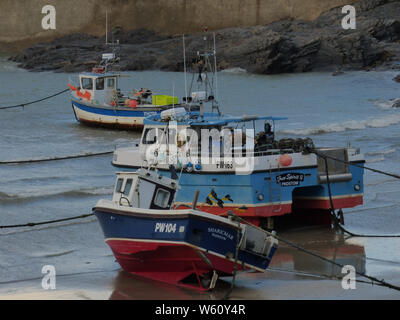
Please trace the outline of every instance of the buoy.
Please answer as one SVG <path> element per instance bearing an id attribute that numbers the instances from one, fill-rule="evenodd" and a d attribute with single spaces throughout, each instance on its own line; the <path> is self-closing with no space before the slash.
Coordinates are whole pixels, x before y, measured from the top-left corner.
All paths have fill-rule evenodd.
<path id="1" fill-rule="evenodd" d="M 129 107 L 132 108 L 136 108 L 138 104 L 139 103 L 135 100 L 131 100 L 133 99 L 129 100 Z"/>
<path id="2" fill-rule="evenodd" d="M 293 161 L 292 157 L 288 154 L 285 154 L 281 156 L 279 160 L 280 165 L 286 167 L 286 166 L 290 166 L 291 165 Z"/>

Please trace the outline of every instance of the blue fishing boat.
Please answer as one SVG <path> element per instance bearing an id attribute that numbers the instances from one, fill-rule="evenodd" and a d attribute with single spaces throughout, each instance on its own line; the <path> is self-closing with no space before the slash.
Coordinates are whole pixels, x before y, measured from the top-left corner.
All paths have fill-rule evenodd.
<path id="1" fill-rule="evenodd" d="M 219 276 L 232 276 L 238 271 L 250 270 L 261 273 L 266 270 L 278 246 L 274 234 L 235 220 L 231 213 L 228 218 L 221 217 L 201 211 L 196 208 L 196 196 L 190 208 L 173 208 L 179 181 L 161 175 L 155 171 L 142 168 L 135 172 L 118 172 L 112 200 L 100 200 L 93 209 L 100 223 L 107 243 L 112 250 L 118 262 L 125 271 L 155 280 L 202 290 L 208 290 L 213 288 Z"/>
<path id="2" fill-rule="evenodd" d="M 277 139 L 275 125 L 287 118 L 264 116 L 249 116 L 245 115 L 237 117 L 222 114 L 214 90 L 216 78 L 209 77 L 205 70 L 212 71 L 216 75 L 215 40 L 214 49 L 210 54 L 198 54 L 192 61 L 198 70 L 197 82 L 192 79 L 191 83 L 197 83 L 196 91 L 192 92 L 191 100 L 185 100 L 187 107 L 195 100 L 199 103 L 200 111 L 188 111 L 182 108 L 167 111 L 147 117 L 144 121 L 144 129 L 140 141 L 131 146 L 116 148 L 112 162 L 115 167 L 126 169 L 139 168 L 145 163 L 153 165 L 163 174 L 173 165 L 180 173 L 180 183 L 182 190 L 177 197 L 176 204 L 189 205 L 193 193 L 197 190 L 201 191 L 198 206 L 201 210 L 218 215 L 226 215 L 226 210 L 240 209 L 239 215 L 257 225 L 272 229 L 274 217 L 296 213 L 303 214 L 304 218 L 320 223 L 330 223 L 333 209 L 351 208 L 363 204 L 363 172 L 364 157 L 357 148 L 345 147 L 316 147 L 310 138 L 289 138 Z M 204 112 L 206 102 L 211 102 L 211 112 Z M 199 91 L 201 84 L 205 90 Z"/>
<path id="3" fill-rule="evenodd" d="M 364 157 L 357 149 L 349 147 L 327 148 L 316 148 L 311 139 L 275 139 L 275 123 L 285 119 L 276 117 L 235 117 L 222 115 L 215 113 L 187 112 L 174 120 L 169 117 L 163 118 L 162 114 L 148 117 L 144 121 L 145 127 L 140 141 L 133 146 L 117 148 L 114 153 L 113 165 L 126 170 L 141 167 L 143 163 L 150 163 L 156 166 L 160 173 L 167 174 L 171 164 L 175 166 L 180 175 L 179 179 L 182 190 L 177 197 L 176 204 L 189 205 L 195 189 L 200 191 L 200 199 L 198 206 L 201 210 L 223 216 L 227 209 L 231 210 L 246 207 L 237 214 L 257 225 L 271 225 L 272 217 L 290 214 L 297 212 L 307 212 L 314 220 L 329 219 L 332 203 L 335 209 L 351 208 L 363 203 L 363 171 Z M 210 147 L 215 137 L 214 145 L 223 145 L 225 137 L 237 141 L 238 147 L 233 147 L 233 153 L 227 154 L 221 147 L 218 155 L 213 155 Z M 216 133 L 228 132 L 227 136 L 212 136 L 213 129 Z M 202 131 L 211 134 L 202 136 Z M 246 131 L 241 130 L 246 125 Z"/>

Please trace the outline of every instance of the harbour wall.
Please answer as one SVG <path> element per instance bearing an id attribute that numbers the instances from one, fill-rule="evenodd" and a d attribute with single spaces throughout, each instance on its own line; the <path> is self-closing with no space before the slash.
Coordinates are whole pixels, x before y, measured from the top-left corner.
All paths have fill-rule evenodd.
<path id="1" fill-rule="evenodd" d="M 354 3 L 356 0 L 196 0 L 82 0 L 1 0 L 0 19 L 0 41 L 3 47 L 12 44 L 21 48 L 46 40 L 50 40 L 63 35 L 74 33 L 87 33 L 98 36 L 105 34 L 106 9 L 108 13 L 109 31 L 118 25 L 126 30 L 131 30 L 143 28 L 166 34 L 176 34 L 196 32 L 207 26 L 209 30 L 233 27 L 263 25 L 282 19 L 297 19 L 312 20 L 316 18 L 323 12 L 334 7 Z M 56 30 L 43 30 L 42 25 L 42 19 L 47 15 L 42 13 L 42 8 L 46 5 L 53 5 L 56 10 Z"/>

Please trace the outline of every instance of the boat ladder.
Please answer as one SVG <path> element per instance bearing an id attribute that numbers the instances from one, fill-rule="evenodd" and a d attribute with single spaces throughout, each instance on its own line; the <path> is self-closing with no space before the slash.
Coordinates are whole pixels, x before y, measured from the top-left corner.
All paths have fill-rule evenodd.
<path id="1" fill-rule="evenodd" d="M 269 169 L 270 173 L 270 201 L 272 204 L 272 211 L 276 213 L 276 212 L 280 212 L 282 209 L 282 198 L 281 200 L 282 194 L 281 185 L 277 182 L 276 177 L 280 175 L 280 166 L 278 163 L 278 167 L 276 172 L 272 171 L 272 167 L 271 164 Z"/>

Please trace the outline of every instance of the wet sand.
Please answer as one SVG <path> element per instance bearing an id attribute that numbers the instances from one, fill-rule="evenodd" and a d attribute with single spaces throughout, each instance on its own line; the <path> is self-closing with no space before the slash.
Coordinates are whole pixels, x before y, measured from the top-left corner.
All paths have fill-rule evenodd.
<path id="1" fill-rule="evenodd" d="M 317 300 L 321 299 L 356 300 L 362 299 L 373 300 L 395 300 L 400 299 L 400 292 L 388 288 L 361 282 L 356 282 L 356 289 L 344 290 L 338 277 L 342 276 L 340 268 L 282 244 L 281 245 L 266 273 L 241 273 L 236 278 L 236 286 L 228 298 L 232 300 L 291 300 L 295 299 Z M 0 299 L 15 299 L 30 300 L 34 299 L 57 300 L 83 300 L 87 299 L 102 300 L 106 299 L 119 300 L 219 300 L 223 298 L 230 288 L 232 278 L 220 278 L 215 289 L 210 292 L 199 292 L 154 281 L 132 275 L 120 270 L 102 271 L 70 275 L 61 275 L 56 277 L 56 290 L 45 290 L 41 288 L 41 278 L 19 282 L 3 283 L 0 289 Z M 398 247 L 399 240 L 392 238 L 381 240 L 375 239 L 378 243 L 373 243 L 374 251 L 366 238 L 346 238 L 343 234 L 330 230 L 326 227 L 313 227 L 281 232 L 280 236 L 295 242 L 311 251 L 344 265 L 353 265 L 357 271 L 366 273 L 396 285 L 400 285 L 400 274 L 399 251 L 393 253 L 392 259 L 376 256 L 369 256 L 368 252 L 383 252 L 379 247 Z M 357 276 L 357 280 L 370 281 L 367 279 Z"/>

